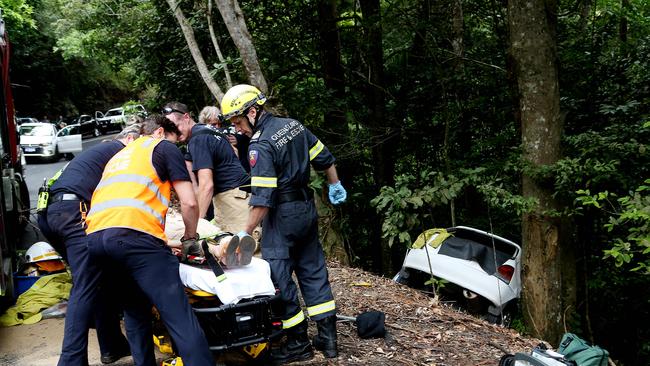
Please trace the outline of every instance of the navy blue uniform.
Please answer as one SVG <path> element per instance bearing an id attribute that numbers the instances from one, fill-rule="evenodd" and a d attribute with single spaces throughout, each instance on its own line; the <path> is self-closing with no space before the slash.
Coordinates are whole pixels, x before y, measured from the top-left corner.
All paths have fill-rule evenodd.
<path id="1" fill-rule="evenodd" d="M 39 228 L 68 263 L 72 274 L 73 283 L 68 306 L 62 350 L 59 364 L 72 365 L 87 365 L 87 354 L 88 332 L 85 323 L 79 319 L 80 314 L 75 311 L 77 299 L 89 286 L 84 275 L 87 270 L 88 260 L 87 239 L 81 213 L 82 208 L 87 210 L 93 192 L 100 180 L 105 166 L 110 159 L 125 146 L 120 141 L 115 140 L 101 143 L 85 151 L 70 162 L 50 190 L 50 202 L 46 214 L 38 216 Z M 118 307 L 110 296 L 104 297 L 105 291 L 101 291 L 100 300 L 95 306 L 94 319 L 101 353 L 121 354 L 128 346 L 121 332 Z"/>
<path id="2" fill-rule="evenodd" d="M 211 169 L 213 173 L 214 190 L 213 195 L 243 186 L 248 186 L 249 182 L 249 176 L 240 163 L 229 142 L 225 137 L 199 131 L 212 128 L 201 124 L 197 124 L 192 127 L 191 137 L 188 143 L 188 151 L 191 159 L 186 156 L 186 160 L 192 161 L 192 168 L 195 172 L 201 169 Z"/>
<path id="3" fill-rule="evenodd" d="M 126 329 L 134 360 L 136 365 L 156 365 L 152 341 L 151 304 L 155 305 L 172 337 L 186 365 L 213 365 L 214 361 L 207 342 L 184 292 L 184 287 L 179 276 L 179 263 L 169 247 L 161 240 L 149 234 L 130 229 L 120 228 L 109 228 L 88 234 L 90 256 L 95 274 L 101 274 L 104 270 L 117 280 L 128 273 L 127 281 L 120 281 L 122 285 L 121 297 L 124 301 Z M 169 141 L 161 141 L 153 151 L 152 163 L 161 181 L 191 181 L 181 151 Z"/>
<path id="4" fill-rule="evenodd" d="M 302 322 L 304 318 L 298 297 L 296 285 L 291 276 L 295 272 L 310 318 L 314 320 L 319 320 L 335 314 L 335 305 L 328 278 L 324 255 L 318 236 L 318 218 L 312 191 L 308 187 L 310 179 L 310 164 L 317 170 L 325 170 L 333 164 L 335 159 L 326 147 L 306 128 L 296 120 L 276 117 L 265 112 L 256 124 L 256 130 L 250 141 L 249 154 L 252 194 L 250 205 L 269 207 L 269 211 L 263 222 L 262 257 L 270 263 L 273 281 L 279 286 L 282 297 L 286 304 L 286 311 L 282 327 L 289 328 Z"/>

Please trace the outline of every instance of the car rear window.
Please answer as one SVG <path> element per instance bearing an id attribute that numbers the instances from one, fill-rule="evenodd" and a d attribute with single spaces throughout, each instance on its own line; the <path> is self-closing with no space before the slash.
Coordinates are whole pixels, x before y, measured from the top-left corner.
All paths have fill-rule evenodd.
<path id="1" fill-rule="evenodd" d="M 48 125 L 44 124 L 44 125 L 21 126 L 19 130 L 19 134 L 25 136 L 53 136 L 53 130 L 52 126 L 48 124 Z"/>

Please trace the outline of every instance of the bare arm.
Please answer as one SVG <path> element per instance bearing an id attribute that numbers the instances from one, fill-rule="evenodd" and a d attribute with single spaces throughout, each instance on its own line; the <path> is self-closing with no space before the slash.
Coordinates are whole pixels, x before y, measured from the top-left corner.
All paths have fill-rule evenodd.
<path id="1" fill-rule="evenodd" d="M 181 212 L 185 228 L 184 236 L 185 238 L 196 237 L 197 231 L 196 233 L 198 218 L 198 206 L 191 182 L 187 181 L 174 181 L 172 184 L 179 198 L 181 205 Z"/>
<path id="2" fill-rule="evenodd" d="M 268 212 L 269 208 L 262 206 L 253 206 L 249 214 L 248 220 L 245 229 L 246 232 L 250 234 L 261 222 Z"/>
<path id="3" fill-rule="evenodd" d="M 335 183 L 339 181 L 336 168 L 334 164 L 331 165 L 331 166 L 324 171 L 327 177 L 329 185 Z"/>
<path id="4" fill-rule="evenodd" d="M 206 214 L 209 206 L 212 200 L 214 190 L 213 181 L 213 171 L 210 169 L 200 169 L 197 171 L 198 179 L 198 192 L 197 192 L 199 208 L 199 218 L 203 218 Z"/>
<path id="5" fill-rule="evenodd" d="M 187 160 L 186 159 L 185 164 L 186 166 L 191 179 L 191 181 L 193 188 L 195 192 L 198 192 L 198 183 L 195 175 L 192 169 L 192 162 Z"/>

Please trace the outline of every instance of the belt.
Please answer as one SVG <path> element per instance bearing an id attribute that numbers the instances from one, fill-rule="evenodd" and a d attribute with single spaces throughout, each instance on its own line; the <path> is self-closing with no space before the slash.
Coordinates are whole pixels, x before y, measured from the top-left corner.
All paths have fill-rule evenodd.
<path id="1" fill-rule="evenodd" d="M 50 196 L 49 202 L 50 204 L 61 201 L 85 201 L 75 194 L 71 193 L 58 193 L 60 194 L 56 194 L 51 197 Z"/>
<path id="2" fill-rule="evenodd" d="M 288 202 L 299 201 L 308 201 L 313 199 L 313 191 L 310 189 L 298 189 L 300 190 L 279 193 L 277 196 L 277 204 Z"/>

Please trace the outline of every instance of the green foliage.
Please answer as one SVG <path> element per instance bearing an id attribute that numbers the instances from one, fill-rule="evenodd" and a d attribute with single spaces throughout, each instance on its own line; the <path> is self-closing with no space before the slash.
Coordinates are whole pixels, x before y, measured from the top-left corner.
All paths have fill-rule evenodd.
<path id="1" fill-rule="evenodd" d="M 383 237 L 387 239 L 391 247 L 395 241 L 407 245 L 413 241 L 411 235 L 414 231 L 418 233 L 430 227 L 433 209 L 447 207 L 452 200 L 456 200 L 466 190 L 471 187 L 477 190 L 489 206 L 515 212 L 519 215 L 531 209 L 534 205 L 534 201 L 515 195 L 503 188 L 503 184 L 494 179 L 488 179 L 482 175 L 485 168 L 461 169 L 455 174 L 445 174 L 438 172 L 422 171 L 417 176 L 406 174 L 398 176 L 394 187 L 382 187 L 380 194 L 370 202 L 383 219 L 382 226 Z"/>
<path id="2" fill-rule="evenodd" d="M 36 23 L 33 17 L 34 13 L 34 8 L 24 0 L 0 0 L 0 9 L 2 9 L 2 13 L 3 19 L 14 27 L 18 31 L 24 28 L 36 28 Z"/>
<path id="3" fill-rule="evenodd" d="M 593 206 L 606 212 L 610 220 L 604 226 L 607 232 L 611 234 L 611 248 L 604 250 L 604 259 L 610 258 L 614 260 L 617 267 L 632 263 L 632 271 L 638 271 L 645 274 L 650 274 L 650 193 L 650 179 L 646 179 L 643 185 L 639 186 L 636 190 L 623 197 L 617 197 L 616 194 L 604 191 L 592 195 L 589 190 L 581 190 L 577 191 L 578 196 L 576 200 L 583 206 Z"/>

